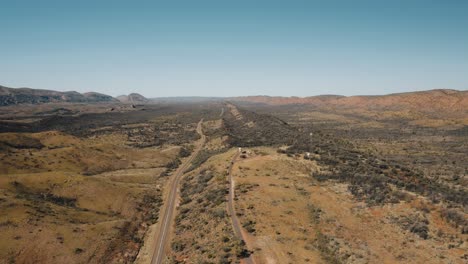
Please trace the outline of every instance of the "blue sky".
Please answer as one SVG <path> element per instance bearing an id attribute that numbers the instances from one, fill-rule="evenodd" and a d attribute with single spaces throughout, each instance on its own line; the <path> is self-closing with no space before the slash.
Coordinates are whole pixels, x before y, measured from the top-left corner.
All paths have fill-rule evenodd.
<path id="1" fill-rule="evenodd" d="M 244 0 L 207 0 L 133 1 L 46 0 L 16 1 L 0 0 L 0 84 L 12 87 L 28 87 L 59 90 L 95 91 L 116 95 L 138 92 L 148 97 L 167 96 L 215 96 L 260 95 L 305 96 L 323 94 L 380 94 L 440 88 L 468 90 L 468 1 L 394 0 L 354 1 Z"/>

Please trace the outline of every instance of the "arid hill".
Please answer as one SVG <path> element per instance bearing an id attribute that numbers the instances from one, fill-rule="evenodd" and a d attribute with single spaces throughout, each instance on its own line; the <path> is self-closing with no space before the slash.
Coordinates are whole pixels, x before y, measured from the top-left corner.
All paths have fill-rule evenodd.
<path id="1" fill-rule="evenodd" d="M 142 95 L 137 93 L 132 93 L 128 95 L 122 95 L 117 97 L 118 100 L 123 103 L 149 103 L 147 102 L 151 101 Z"/>
<path id="2" fill-rule="evenodd" d="M 51 103 L 64 102 L 81 103 L 110 102 L 116 102 L 117 100 L 111 96 L 94 92 L 84 93 L 82 94 L 75 91 L 63 92 L 49 90 L 25 88 L 11 88 L 0 86 L 0 106 L 4 106 L 22 104 L 30 104 Z"/>
<path id="3" fill-rule="evenodd" d="M 468 91 L 461 91 L 445 89 L 440 89 L 436 90 L 393 94 L 378 96 L 350 96 L 350 97 L 335 95 L 326 95 L 307 97 L 280 97 L 258 96 L 252 96 L 231 98 L 232 101 L 239 101 L 268 104 L 273 105 L 306 104 L 318 107 L 358 108 L 369 109 L 383 109 L 388 110 L 409 109 L 427 112 L 444 111 L 467 111 L 468 107 Z"/>

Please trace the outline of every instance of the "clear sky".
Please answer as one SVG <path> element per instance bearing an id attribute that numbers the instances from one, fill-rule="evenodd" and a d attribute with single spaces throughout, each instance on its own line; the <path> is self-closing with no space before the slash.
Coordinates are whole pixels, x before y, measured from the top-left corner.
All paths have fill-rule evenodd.
<path id="1" fill-rule="evenodd" d="M 0 85 L 15 87 L 27 87 L 59 90 L 96 91 L 116 96 L 136 91 L 148 97 L 169 96 L 214 96 L 259 95 L 307 96 L 322 94 L 379 94 L 439 88 L 468 89 L 468 0 L 375 0 L 371 1 L 351 0 L 303 0 L 185 0 L 152 1 L 90 0 L 0 0 Z"/>

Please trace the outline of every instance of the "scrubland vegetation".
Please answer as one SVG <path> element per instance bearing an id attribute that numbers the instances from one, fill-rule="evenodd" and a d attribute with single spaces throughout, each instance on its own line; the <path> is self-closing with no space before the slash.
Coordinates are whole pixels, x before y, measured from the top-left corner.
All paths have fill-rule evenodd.
<path id="1" fill-rule="evenodd" d="M 419 238 L 427 242 L 419 253 L 404 253 L 400 256 L 395 252 L 381 259 L 392 258 L 397 262 L 414 261 L 424 259 L 437 264 L 443 258 L 462 263 L 467 256 L 462 253 L 466 248 L 466 232 L 467 220 L 465 208 L 467 204 L 466 173 L 467 168 L 466 155 L 460 147 L 466 144 L 466 137 L 452 136 L 460 128 L 405 126 L 402 122 L 408 121 L 380 120 L 379 126 L 385 126 L 387 133 L 368 126 L 364 117 L 357 115 L 353 116 L 353 129 L 347 128 L 346 118 L 335 114 L 317 116 L 320 120 L 315 122 L 313 113 L 306 122 L 300 117 L 307 114 L 307 110 L 295 114 L 289 113 L 287 107 L 260 106 L 256 111 L 274 113 L 289 123 L 279 123 L 277 118 L 248 111 L 238 107 L 238 111 L 242 117 L 243 127 L 240 118 L 225 118 L 229 132 L 236 139 L 235 144 L 242 146 L 275 146 L 276 152 L 290 159 L 307 161 L 317 166 L 316 170 L 310 170 L 300 179 L 307 178 L 310 186 L 323 186 L 331 192 L 338 186 L 343 186 L 338 193 L 342 195 L 351 195 L 351 201 L 356 207 L 355 211 L 382 211 L 374 221 L 384 221 L 377 228 L 393 229 L 397 232 L 404 232 L 405 236 L 388 238 L 384 241 L 392 245 L 412 243 Z M 315 225 L 315 233 L 308 236 L 315 239 L 309 247 L 319 252 L 322 259 L 328 263 L 359 263 L 359 259 L 372 262 L 377 260 L 371 255 L 380 251 L 378 242 L 373 247 L 374 253 L 370 250 L 362 252 L 357 248 L 364 243 L 370 248 L 369 241 L 357 241 L 352 238 L 345 238 L 340 235 L 340 230 L 335 228 L 328 230 Z M 253 204 L 245 207 L 256 209 L 261 198 L 254 194 L 280 185 L 277 181 L 283 177 L 290 179 L 294 173 L 288 172 L 280 177 L 266 170 L 281 166 L 279 161 L 262 169 L 255 169 L 241 165 L 238 180 L 250 179 L 249 183 L 258 176 L 273 177 L 277 179 L 262 188 L 256 188 L 246 200 Z M 259 232 L 259 223 L 273 222 L 278 223 L 285 220 L 275 221 L 264 213 L 258 212 L 255 216 L 243 217 L 244 228 L 251 230 L 258 244 L 265 239 Z M 321 222 L 323 227 L 323 216 L 328 212 L 335 210 L 334 205 L 318 206 L 309 202 L 313 223 Z M 432 243 L 443 245 L 445 249 L 438 251 L 432 260 L 428 256 Z M 432 157 L 436 148 L 444 152 L 444 158 L 436 160 Z M 315 192 L 301 186 L 301 193 L 309 194 L 313 197 Z M 350 228 L 349 232 L 357 236 L 364 231 Z M 258 253 L 267 259 L 269 255 L 261 252 L 266 249 L 264 245 Z M 432 142 L 427 142 L 428 137 L 442 139 Z M 443 134 L 451 134 L 450 143 L 448 137 L 443 141 Z M 326 219 L 326 221 L 348 221 L 345 219 Z M 239 186 L 240 200 L 245 189 Z M 411 259 L 406 254 L 417 254 Z M 278 124 L 282 126 L 281 130 L 275 129 Z M 295 214 L 290 209 L 285 214 Z M 285 192 L 292 188 L 285 186 Z M 402 132 L 398 132 L 402 127 L 406 127 Z M 294 263 L 292 256 L 288 261 Z M 261 137 L 265 133 L 270 137 Z M 271 131 L 282 131 L 276 134 Z M 403 208 L 407 211 L 399 211 Z"/>
<path id="2" fill-rule="evenodd" d="M 77 115 L 50 115 L 46 113 L 38 113 L 33 123 L 8 121 L 10 125 L 0 128 L 6 132 L 0 134 L 0 212 L 0 230 L 2 237 L 0 244 L 0 263 L 132 263 L 139 252 L 149 227 L 158 221 L 160 208 L 163 202 L 162 194 L 168 178 L 179 165 L 191 152 L 193 142 L 199 138 L 195 130 L 197 113 L 186 114 L 184 107 L 151 108 L 114 113 L 102 112 Z M 28 117 L 16 114 L 18 120 Z"/>
<path id="3" fill-rule="evenodd" d="M 468 200 L 466 148 L 466 126 L 463 115 L 458 115 L 449 123 L 440 116 L 388 110 L 379 115 L 368 109 L 361 111 L 354 109 L 318 109 L 305 106 L 272 106 L 253 104 L 212 103 L 204 105 L 181 105 L 175 104 L 144 106 L 108 112 L 102 110 L 78 114 L 75 107 L 58 115 L 43 111 L 32 119 L 32 113 L 14 113 L 20 116 L 16 123 L 2 115 L 0 139 L 0 231 L 5 239 L 0 240 L 0 257 L 6 263 L 23 263 L 29 260 L 39 263 L 132 263 L 148 239 L 149 229 L 157 223 L 167 184 L 175 172 L 194 150 L 194 142 L 200 138 L 196 131 L 196 124 L 202 117 L 206 143 L 185 169 L 180 186 L 180 196 L 167 254 L 168 263 L 237 263 L 249 255 L 258 263 L 464 263 L 467 259 L 468 220 L 466 210 Z M 231 165 L 235 189 L 235 210 L 243 231 L 243 238 L 236 237 L 227 207 L 227 196 L 229 192 L 228 169 Z M 242 153 L 231 163 L 240 146 Z"/>

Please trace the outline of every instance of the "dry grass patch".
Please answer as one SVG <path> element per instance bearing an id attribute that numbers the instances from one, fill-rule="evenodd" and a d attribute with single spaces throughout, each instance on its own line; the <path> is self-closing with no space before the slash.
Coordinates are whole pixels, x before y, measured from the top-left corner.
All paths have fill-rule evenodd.
<path id="1" fill-rule="evenodd" d="M 320 183 L 308 175 L 315 169 L 315 164 L 296 158 L 278 154 L 271 150 L 265 156 L 255 155 L 239 161 L 234 168 L 234 177 L 237 187 L 236 191 L 238 212 L 242 223 L 253 231 L 250 236 L 251 243 L 257 248 L 253 255 L 259 263 L 386 263 L 417 262 L 438 263 L 445 261 L 456 263 L 463 263 L 466 256 L 466 237 L 444 220 L 439 212 L 442 205 L 434 206 L 425 198 L 413 194 L 410 201 L 371 207 L 362 202 L 358 202 L 349 192 L 347 185 L 332 182 Z"/>
<path id="2" fill-rule="evenodd" d="M 114 133 L 86 138 L 79 138 L 60 132 L 51 131 L 39 133 L 0 133 L 0 142 L 14 142 L 14 144 L 2 145 L 0 173 L 0 230 L 2 237 L 0 244 L 0 259 L 10 262 L 59 263 L 86 263 L 133 262 L 142 243 L 147 227 L 157 221 L 163 185 L 168 178 L 161 176 L 166 169 L 166 165 L 178 157 L 180 148 L 168 146 L 166 151 L 161 147 L 139 148 L 128 147 L 124 135 Z"/>

